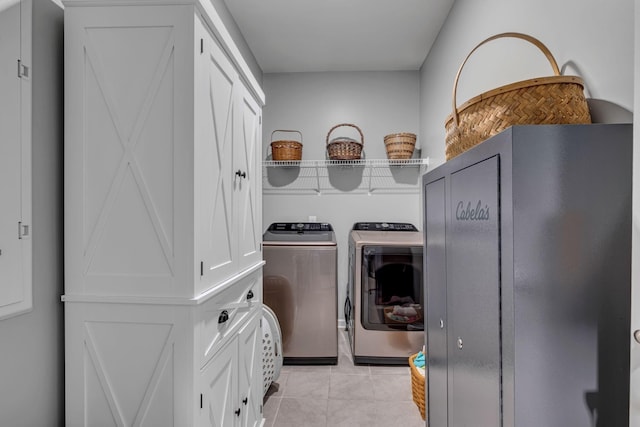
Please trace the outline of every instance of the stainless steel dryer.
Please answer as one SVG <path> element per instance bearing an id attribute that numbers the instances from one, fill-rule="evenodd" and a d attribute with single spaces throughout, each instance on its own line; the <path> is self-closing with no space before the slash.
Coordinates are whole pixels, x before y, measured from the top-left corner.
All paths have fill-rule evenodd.
<path id="1" fill-rule="evenodd" d="M 408 365 L 408 357 L 422 349 L 424 344 L 423 255 L 423 235 L 413 225 L 405 223 L 372 223 L 362 222 L 354 224 L 349 239 L 349 276 L 345 306 L 345 319 L 352 353 L 355 364 L 397 364 Z"/>
<path id="2" fill-rule="evenodd" d="M 283 364 L 336 364 L 338 355 L 337 302 L 337 245 L 332 225 L 325 223 L 272 223 L 263 236 L 263 255 L 266 262 L 263 271 L 263 283 L 264 303 L 274 311 L 280 324 L 283 349 Z"/>

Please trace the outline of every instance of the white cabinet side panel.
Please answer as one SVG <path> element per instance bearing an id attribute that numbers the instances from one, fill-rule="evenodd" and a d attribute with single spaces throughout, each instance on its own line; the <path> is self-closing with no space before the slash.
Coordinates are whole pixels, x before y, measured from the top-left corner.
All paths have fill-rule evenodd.
<path id="1" fill-rule="evenodd" d="M 180 108 L 189 98 L 189 79 L 178 78 L 187 74 L 192 41 L 189 37 L 187 14 L 192 8 L 128 8 L 126 15 L 116 8 L 92 8 L 68 11 L 67 80 L 68 84 L 66 162 L 67 201 L 68 271 L 69 283 L 67 293 L 80 292 L 98 294 L 173 296 L 191 294 L 192 290 L 178 287 L 176 278 L 192 276 L 194 268 L 185 261 L 190 253 L 186 231 L 190 221 L 181 221 L 181 212 L 192 212 L 189 186 L 181 186 L 181 182 L 192 182 L 192 177 L 182 181 L 176 175 L 189 175 L 190 168 L 177 153 L 189 150 L 187 125 L 189 113 Z"/>
<path id="2" fill-rule="evenodd" d="M 189 413 L 183 409 L 192 399 L 191 367 L 185 348 L 189 345 L 188 308 L 167 306 L 71 303 L 66 305 L 66 330 L 68 338 L 66 345 L 67 361 L 66 385 L 67 389 L 67 425 L 107 425 L 168 426 L 187 425 Z"/>

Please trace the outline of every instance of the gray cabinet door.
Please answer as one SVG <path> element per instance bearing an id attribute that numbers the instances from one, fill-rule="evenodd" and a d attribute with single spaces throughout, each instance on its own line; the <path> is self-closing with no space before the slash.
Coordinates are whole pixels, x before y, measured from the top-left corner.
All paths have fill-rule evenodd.
<path id="1" fill-rule="evenodd" d="M 425 284 L 425 290 L 427 310 L 427 354 L 429 370 L 428 385 L 428 419 L 431 426 L 447 426 L 447 331 L 446 292 L 447 288 L 445 231 L 446 217 L 445 179 L 442 178 L 425 186 L 425 243 L 426 247 Z"/>
<path id="2" fill-rule="evenodd" d="M 499 325 L 500 311 L 499 182 L 499 158 L 495 156 L 456 172 L 450 175 L 449 224 L 447 246 L 447 296 L 449 375 L 449 427 L 500 426 L 500 330 Z"/>

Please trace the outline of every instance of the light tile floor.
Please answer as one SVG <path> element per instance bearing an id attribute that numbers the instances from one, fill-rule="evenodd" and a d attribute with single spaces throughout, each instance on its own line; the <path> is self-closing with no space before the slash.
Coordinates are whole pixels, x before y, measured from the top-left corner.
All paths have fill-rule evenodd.
<path id="1" fill-rule="evenodd" d="M 387 427 L 392 426 L 423 427 L 427 424 L 422 419 L 418 408 L 412 400 L 410 369 L 405 366 L 368 366 L 354 365 L 348 343 L 348 338 L 345 331 L 341 329 L 339 335 L 338 364 L 326 366 L 283 366 L 279 378 L 272 384 L 265 397 L 263 412 L 266 421 L 264 427 L 337 427 L 342 426 Z"/>

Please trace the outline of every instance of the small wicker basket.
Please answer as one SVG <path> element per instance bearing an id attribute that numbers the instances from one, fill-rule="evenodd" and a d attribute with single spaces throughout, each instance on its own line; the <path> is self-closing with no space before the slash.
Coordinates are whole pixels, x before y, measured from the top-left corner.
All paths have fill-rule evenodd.
<path id="1" fill-rule="evenodd" d="M 425 420 L 426 418 L 425 407 L 425 377 L 420 373 L 415 365 L 414 361 L 418 354 L 418 353 L 409 356 L 409 362 L 411 374 L 411 379 L 412 395 L 414 403 L 418 406 L 422 419 Z"/>
<path id="2" fill-rule="evenodd" d="M 416 135 L 412 133 L 395 133 L 384 136 L 384 141 L 388 159 L 408 159 L 412 157 L 416 142 Z"/>
<path id="3" fill-rule="evenodd" d="M 451 159 L 481 142 L 513 125 L 532 124 L 591 124 L 590 112 L 584 94 L 583 79 L 575 76 L 561 76 L 559 68 L 553 56 L 544 44 L 529 35 L 509 32 L 495 35 L 486 39 L 472 49 L 460 66 L 454 81 L 452 101 L 453 112 L 445 120 L 446 138 L 446 160 Z M 456 93 L 459 78 L 463 67 L 473 52 L 485 43 L 502 37 L 511 37 L 525 40 L 533 44 L 542 51 L 550 63 L 554 72 L 554 76 L 530 79 L 503 86 L 481 94 L 467 101 L 459 107 L 456 106 Z"/>
<path id="4" fill-rule="evenodd" d="M 360 128 L 353 124 L 343 123 L 345 124 L 339 124 L 331 128 L 326 137 L 327 149 L 329 159 L 334 160 L 356 160 L 360 159 L 364 142 L 364 137 Z M 335 129 L 344 126 L 354 127 L 359 133 L 361 138 L 361 143 L 351 138 L 343 137 L 338 137 L 333 139 L 329 143 L 329 137 Z"/>
<path id="5" fill-rule="evenodd" d="M 296 130 L 274 130 L 271 135 L 271 141 L 272 159 L 278 161 L 299 161 L 302 157 L 302 150 L 303 146 L 302 141 L 302 133 Z M 273 141 L 273 134 L 277 132 L 299 133 L 300 141 L 290 140 L 281 140 Z"/>

